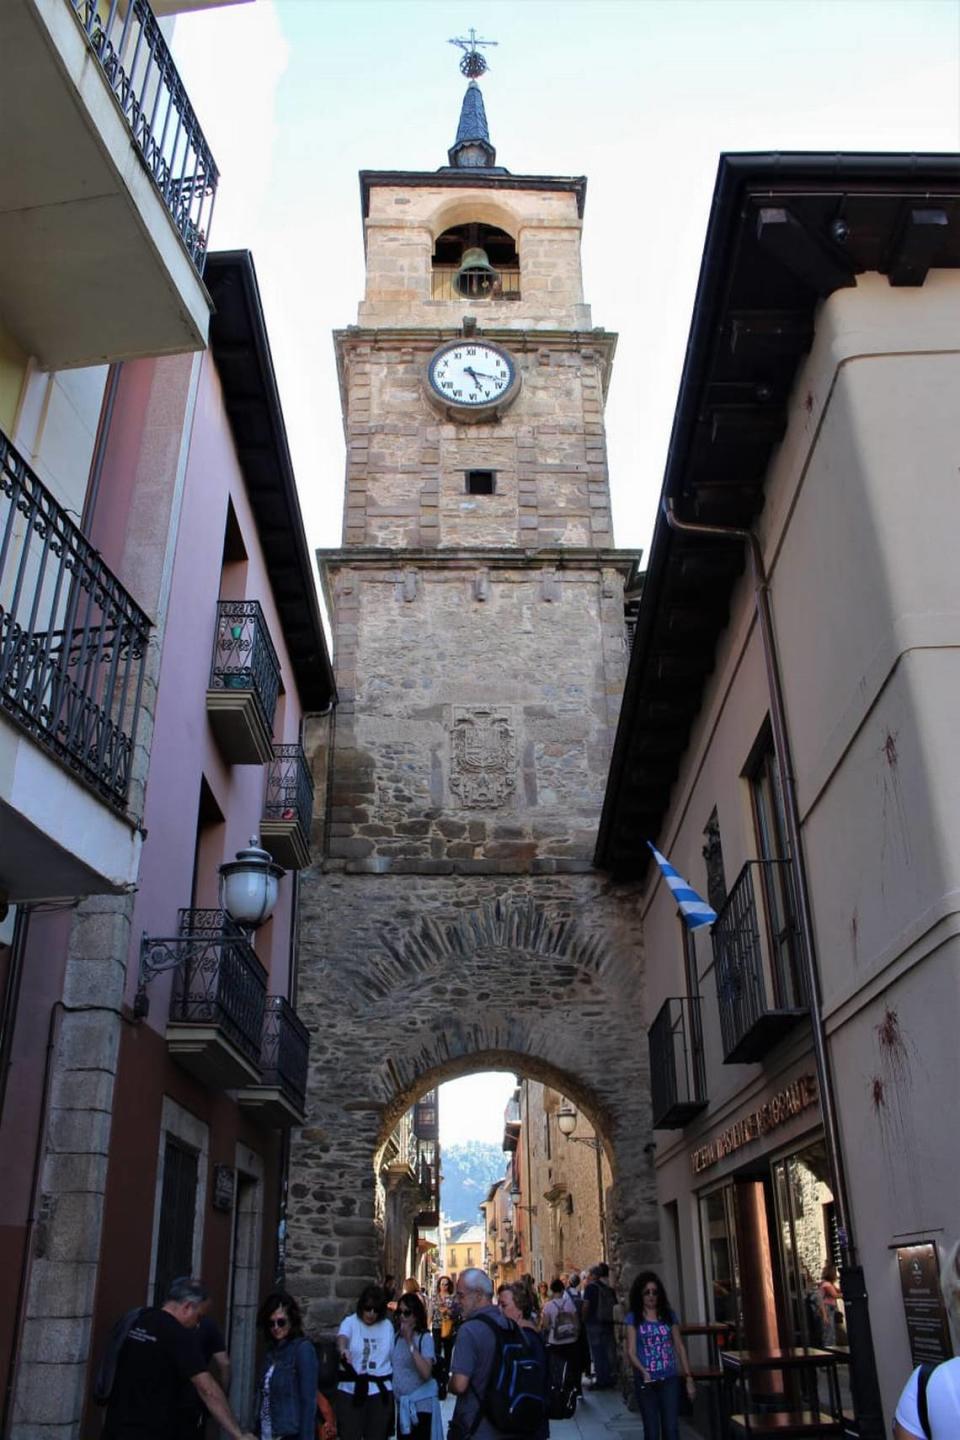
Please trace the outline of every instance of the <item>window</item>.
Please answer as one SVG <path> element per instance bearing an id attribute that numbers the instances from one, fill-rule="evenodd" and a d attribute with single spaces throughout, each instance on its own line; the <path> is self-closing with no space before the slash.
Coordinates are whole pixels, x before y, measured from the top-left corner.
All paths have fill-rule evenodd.
<path id="1" fill-rule="evenodd" d="M 792 867 L 786 837 L 786 823 L 777 759 L 771 731 L 768 724 L 761 734 L 748 767 L 748 771 L 764 905 L 769 940 L 775 1005 L 784 1008 L 801 1007 L 805 1004 L 799 968 L 797 911 L 793 888 Z"/>
<path id="2" fill-rule="evenodd" d="M 474 495 L 491 495 L 495 493 L 496 472 L 489 470 L 467 470 L 465 474 L 465 489 L 467 494 Z"/>
<path id="3" fill-rule="evenodd" d="M 191 1273 L 193 1265 L 198 1175 L 198 1153 L 167 1135 L 164 1153 L 160 1216 L 154 1288 L 155 1303 L 162 1304 L 172 1280 Z"/>

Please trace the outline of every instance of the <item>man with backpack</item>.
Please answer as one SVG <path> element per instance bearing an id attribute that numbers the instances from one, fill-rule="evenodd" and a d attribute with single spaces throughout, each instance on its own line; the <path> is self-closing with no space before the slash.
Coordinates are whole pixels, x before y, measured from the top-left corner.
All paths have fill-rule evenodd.
<path id="1" fill-rule="evenodd" d="M 594 1373 L 593 1389 L 605 1389 L 613 1387 L 616 1382 L 616 1346 L 614 1330 L 614 1309 L 617 1296 L 608 1282 L 609 1268 L 605 1262 L 591 1268 L 588 1283 L 585 1289 L 583 1317 L 585 1321 Z"/>
<path id="2" fill-rule="evenodd" d="M 960 1433 L 960 1358 L 953 1358 L 935 1366 L 930 1364 L 920 1366 L 912 1372 L 898 1402 L 893 1429 L 895 1440 L 955 1440 Z"/>
<path id="3" fill-rule="evenodd" d="M 503 1436 L 528 1436 L 532 1440 L 543 1440 L 548 1431 L 549 1386 L 545 1353 L 538 1337 L 507 1318 L 495 1304 L 492 1281 L 481 1269 L 469 1268 L 457 1277 L 456 1296 L 463 1317 L 457 1336 L 451 1364 L 449 1391 L 457 1398 L 447 1440 L 499 1440 Z"/>

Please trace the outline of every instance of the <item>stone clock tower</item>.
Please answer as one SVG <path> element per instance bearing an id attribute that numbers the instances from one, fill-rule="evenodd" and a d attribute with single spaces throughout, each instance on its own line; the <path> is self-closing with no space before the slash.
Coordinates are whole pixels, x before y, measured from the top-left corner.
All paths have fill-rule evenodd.
<path id="1" fill-rule="evenodd" d="M 318 1328 L 338 1321 L 381 1265 L 385 1203 L 376 1172 L 383 1145 L 405 1108 L 436 1083 L 473 1069 L 508 1068 L 552 1083 L 587 1113 L 603 1137 L 615 1183 L 606 1199 L 612 1260 L 630 1267 L 656 1258 L 644 1026 L 640 929 L 632 895 L 593 870 L 591 860 L 626 663 L 623 591 L 633 558 L 613 549 L 603 417 L 616 336 L 594 327 L 582 293 L 580 247 L 585 179 L 515 175 L 497 165 L 479 88 L 471 80 L 448 165 L 432 172 L 361 172 L 367 283 L 356 324 L 335 335 L 347 450 L 344 545 L 318 555 L 334 632 L 339 703 L 329 751 L 329 822 L 302 887 L 299 1008 L 311 1031 L 310 1119 L 293 1144 L 287 1276 Z"/>

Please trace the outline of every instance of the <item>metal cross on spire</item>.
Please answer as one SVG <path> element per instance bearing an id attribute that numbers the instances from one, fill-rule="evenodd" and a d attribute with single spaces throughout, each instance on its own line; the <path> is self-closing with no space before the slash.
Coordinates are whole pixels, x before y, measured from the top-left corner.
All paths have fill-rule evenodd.
<path id="1" fill-rule="evenodd" d="M 496 46 L 498 42 L 485 40 L 477 36 L 475 29 L 471 28 L 469 32 L 469 38 L 453 38 L 448 41 L 464 51 L 459 67 L 462 74 L 471 79 L 475 79 L 481 75 L 489 68 L 488 63 L 478 47 L 483 46 Z"/>

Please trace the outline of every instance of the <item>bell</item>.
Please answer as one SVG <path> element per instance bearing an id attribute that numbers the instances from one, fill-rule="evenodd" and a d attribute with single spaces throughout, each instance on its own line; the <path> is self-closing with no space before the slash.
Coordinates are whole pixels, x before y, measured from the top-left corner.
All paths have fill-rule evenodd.
<path id="1" fill-rule="evenodd" d="M 479 247 L 470 247 L 465 250 L 459 268 L 453 278 L 453 285 L 459 295 L 482 298 L 492 295 L 498 286 L 500 278 L 499 273 L 490 264 L 485 250 Z"/>

